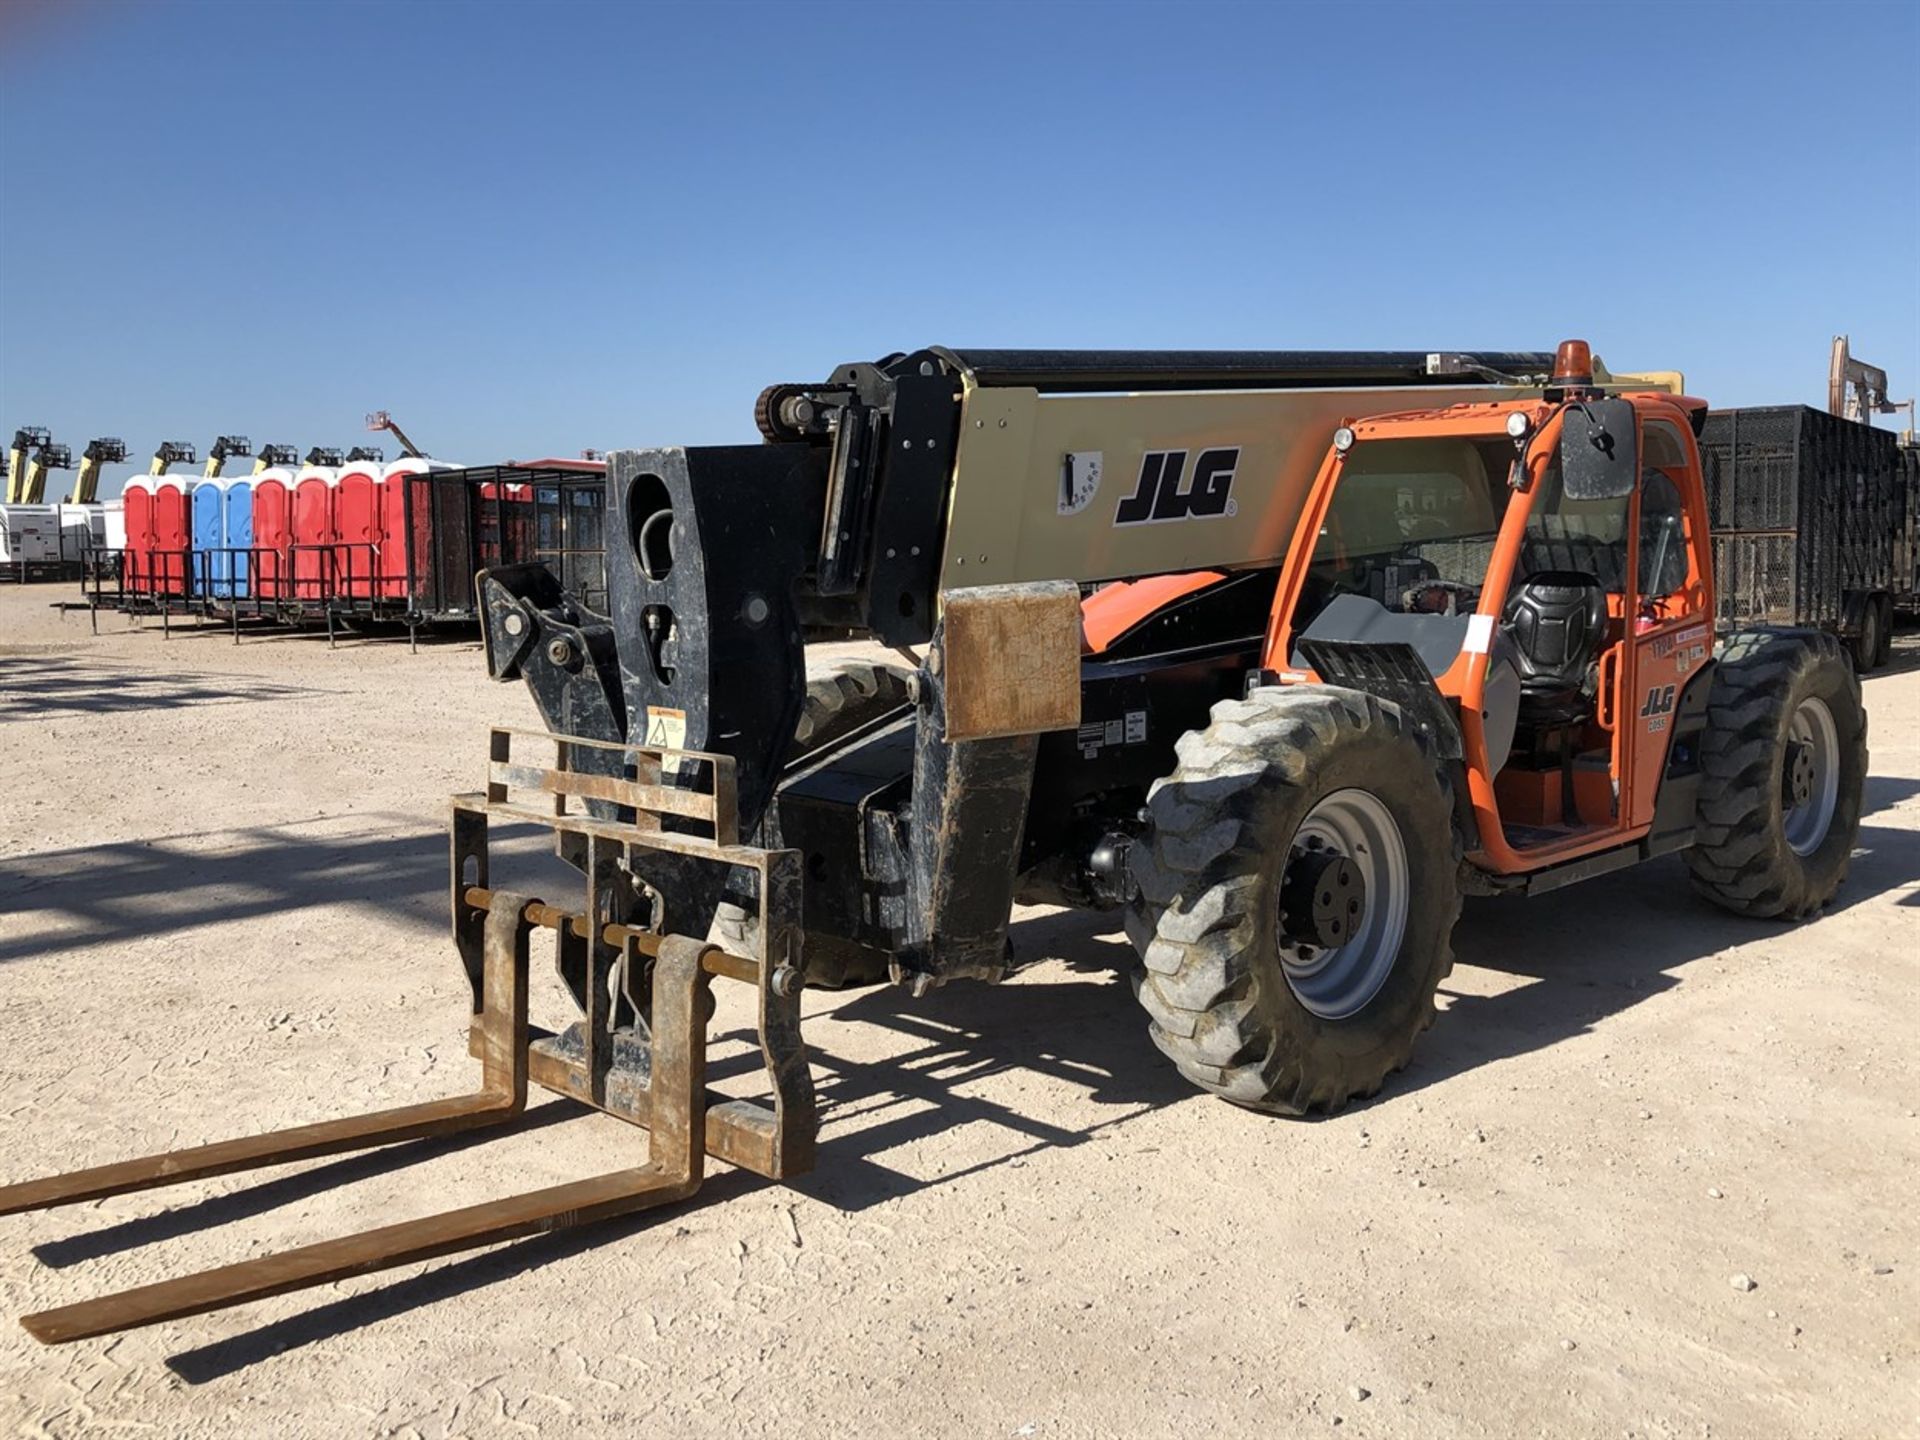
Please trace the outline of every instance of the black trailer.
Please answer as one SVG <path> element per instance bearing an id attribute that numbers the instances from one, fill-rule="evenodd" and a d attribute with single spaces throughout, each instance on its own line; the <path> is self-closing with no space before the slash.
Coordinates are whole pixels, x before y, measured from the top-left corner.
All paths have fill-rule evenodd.
<path id="1" fill-rule="evenodd" d="M 1763 624 L 1815 626 L 1843 638 L 1862 672 L 1886 662 L 1894 612 L 1916 607 L 1916 526 L 1920 526 L 1920 465 L 1895 434 L 1802 405 L 1712 411 L 1700 439 L 1714 542 L 1718 628 L 1723 632 Z"/>
<path id="2" fill-rule="evenodd" d="M 387 603 L 378 616 L 416 623 L 478 620 L 474 577 L 480 570 L 525 563 L 544 564 L 567 591 L 598 612 L 606 608 L 602 523 L 605 488 L 604 465 L 584 462 L 536 462 L 428 472 L 407 477 L 404 604 Z"/>
<path id="3" fill-rule="evenodd" d="M 1911 618 L 1920 615 L 1920 444 L 1908 443 L 1901 447 L 1900 455 L 1902 470 L 1900 483 L 1903 500 L 1903 513 L 1894 544 L 1895 590 L 1893 600 L 1894 607 Z"/>
<path id="4" fill-rule="evenodd" d="M 405 476 L 400 545 L 335 544 L 307 547 L 320 551 L 312 593 L 276 608 L 283 624 L 324 617 L 331 639 L 337 626 L 405 625 L 412 640 L 423 626 L 472 624 L 478 620 L 474 578 L 480 571 L 507 565 L 540 564 L 589 608 L 606 605 L 601 516 L 605 490 L 603 463 L 545 461 L 430 471 Z"/>

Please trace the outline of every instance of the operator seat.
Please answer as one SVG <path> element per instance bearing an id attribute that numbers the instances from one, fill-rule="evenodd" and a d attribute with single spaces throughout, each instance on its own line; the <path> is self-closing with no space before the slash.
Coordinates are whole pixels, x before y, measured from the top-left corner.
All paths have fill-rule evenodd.
<path id="1" fill-rule="evenodd" d="M 1503 613 L 1503 627 L 1514 643 L 1514 660 L 1520 676 L 1520 718 L 1534 724 L 1568 723 L 1592 715 L 1597 688 L 1597 663 L 1606 639 L 1608 617 L 1607 592 L 1593 575 L 1569 571 L 1546 571 L 1529 576 L 1510 593 Z"/>

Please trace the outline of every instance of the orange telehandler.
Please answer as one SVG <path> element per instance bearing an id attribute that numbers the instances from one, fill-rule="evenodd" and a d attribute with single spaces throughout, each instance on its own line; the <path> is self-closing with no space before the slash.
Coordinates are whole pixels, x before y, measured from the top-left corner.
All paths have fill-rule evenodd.
<path id="1" fill-rule="evenodd" d="M 1714 636 L 1714 581 L 1697 435 L 1706 409 L 1671 376 L 1611 376 L 1577 340 L 1548 353 L 919 351 L 840 367 L 823 383 L 772 386 L 756 406 L 761 445 L 613 451 L 606 476 L 607 606 L 591 610 L 538 566 L 486 571 L 478 581 L 492 675 L 528 683 L 548 733 L 493 732 L 483 791 L 455 798 L 448 897 L 483 1077 L 476 1093 L 0 1189 L 3 1214 L 514 1119 L 535 1083 L 652 1131 L 646 1164 L 26 1317 L 42 1341 L 75 1340 L 679 1199 L 698 1188 L 707 1155 L 781 1181 L 812 1166 L 817 1118 L 800 1024 L 801 987 L 895 981 L 920 995 L 952 979 L 1006 976 L 1010 913 L 1021 900 L 1117 910 L 1139 952 L 1138 989 L 1154 1041 L 1193 1083 L 1259 1111 L 1330 1111 L 1381 1088 L 1432 1020 L 1462 895 L 1540 892 L 1679 851 L 1704 897 L 1741 914 L 1788 921 L 1815 915 L 1843 882 L 1860 817 L 1867 730 L 1856 678 L 1831 636 L 1787 629 Z M 765 1074 L 762 1098 L 710 1095 L 704 1082 L 709 988 L 718 979 L 752 990 Z M 545 825 L 584 878 L 584 900 L 565 909 L 495 883 L 487 829 L 492 821 Z M 557 974 L 580 1018 L 555 1034 L 527 1022 L 528 945 L 534 929 L 555 933 Z M 809 639 L 867 635 L 909 660 L 807 675 Z"/>

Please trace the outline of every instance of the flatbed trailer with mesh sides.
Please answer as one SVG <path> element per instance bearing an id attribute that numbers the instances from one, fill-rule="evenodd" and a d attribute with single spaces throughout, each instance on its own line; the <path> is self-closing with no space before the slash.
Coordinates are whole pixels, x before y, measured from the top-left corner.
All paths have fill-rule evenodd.
<path id="1" fill-rule="evenodd" d="M 1714 537 L 1718 627 L 1722 632 L 1758 625 L 1799 625 L 1822 629 L 1843 639 L 1862 673 L 1887 662 L 1894 612 L 1920 610 L 1920 451 L 1903 446 L 1893 433 L 1803 405 L 1715 410 L 1708 415 L 1700 441 Z"/>

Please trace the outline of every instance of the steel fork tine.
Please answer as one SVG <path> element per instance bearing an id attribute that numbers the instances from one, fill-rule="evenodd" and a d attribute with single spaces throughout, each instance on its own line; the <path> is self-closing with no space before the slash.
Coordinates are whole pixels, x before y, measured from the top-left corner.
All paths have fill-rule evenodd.
<path id="1" fill-rule="evenodd" d="M 678 936 L 662 942 L 654 970 L 654 1096 L 649 1161 L 646 1165 L 389 1226 L 195 1274 L 24 1317 L 22 1325 L 42 1343 L 61 1343 L 185 1317 L 407 1263 L 672 1203 L 696 1192 L 704 1170 L 705 1080 L 704 958 L 712 946 Z M 488 978 L 493 979 L 495 918 L 524 913 L 524 897 L 500 896 L 489 914 Z M 517 975 L 525 979 L 525 929 L 519 932 Z M 518 1063 L 518 1094 L 524 1098 L 525 1058 Z M 524 1043 L 524 986 L 516 1018 Z"/>
<path id="2" fill-rule="evenodd" d="M 501 892 L 489 906 L 485 936 L 485 975 L 481 1016 L 483 1085 L 477 1093 L 178 1150 L 0 1188 L 0 1215 L 57 1207 L 255 1168 L 504 1123 L 523 1113 L 526 1097 L 527 989 L 529 924 L 523 917 L 530 897 Z"/>

